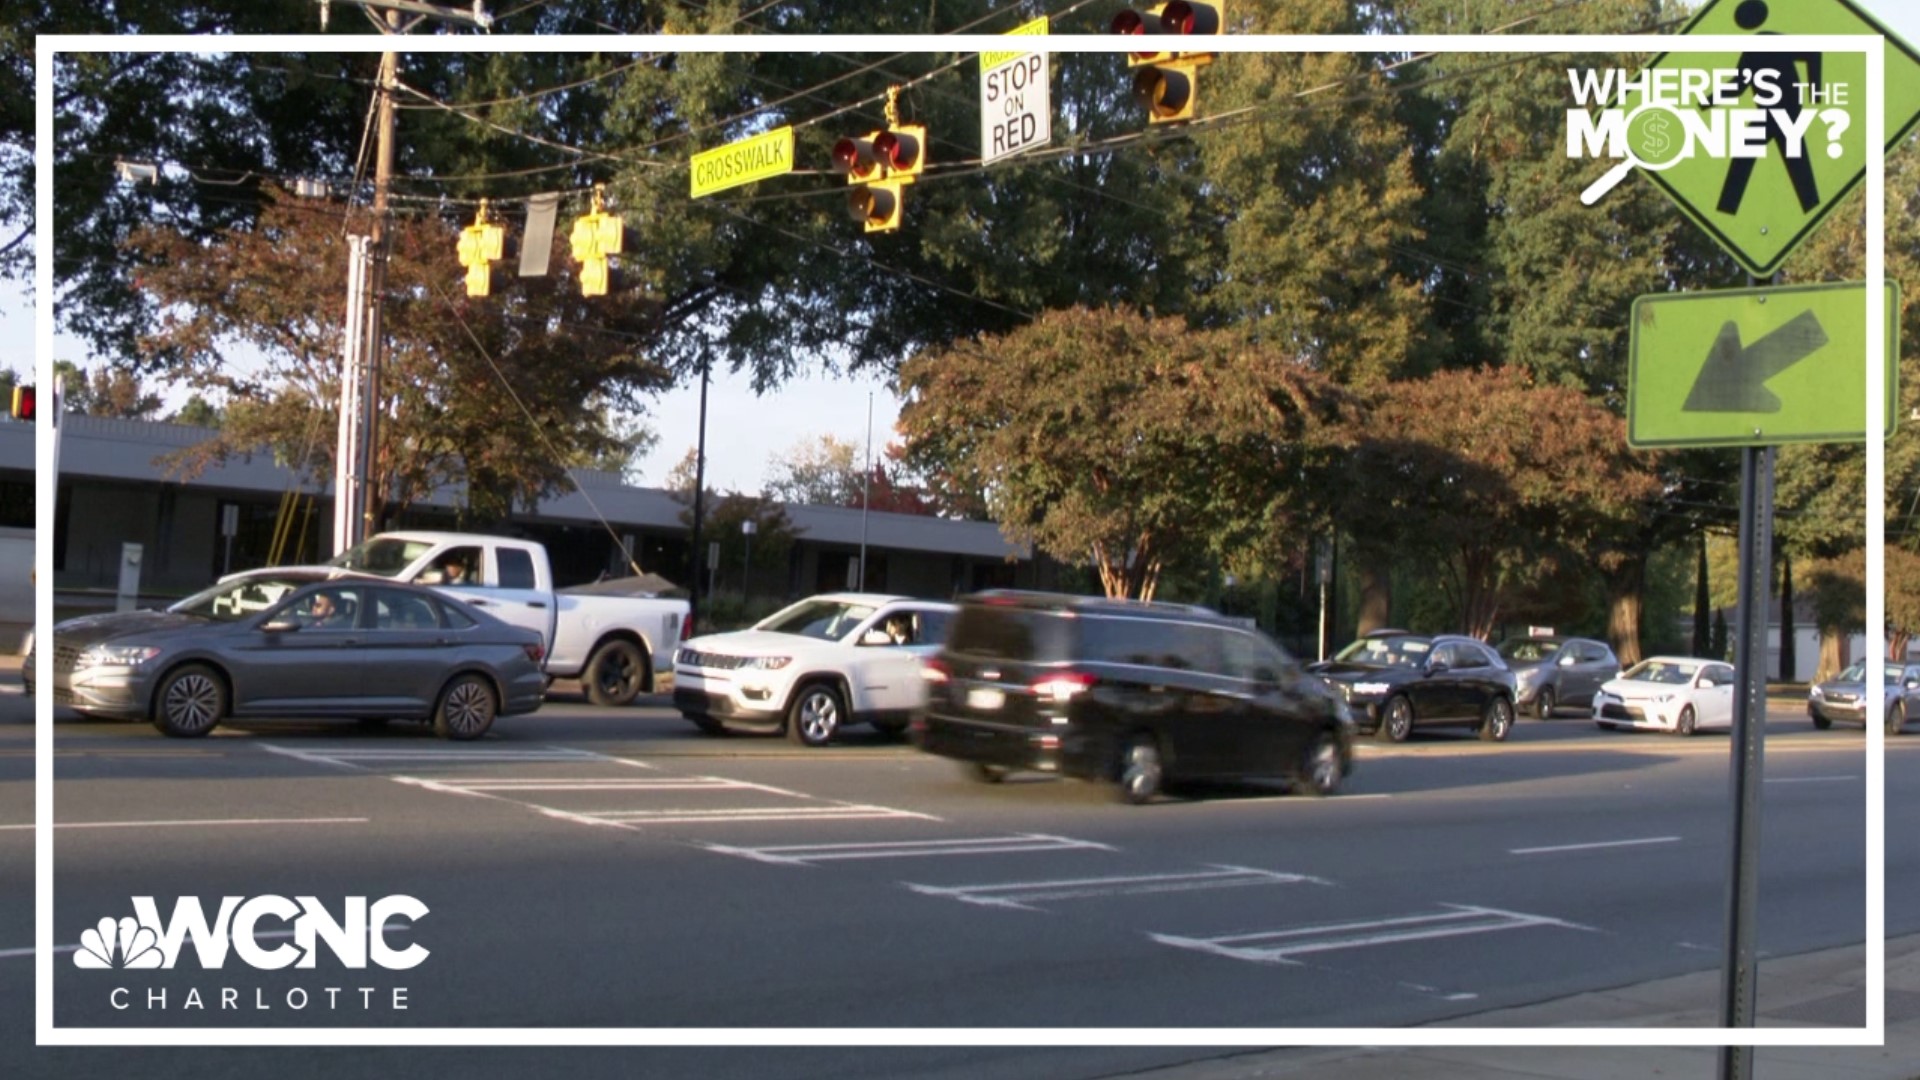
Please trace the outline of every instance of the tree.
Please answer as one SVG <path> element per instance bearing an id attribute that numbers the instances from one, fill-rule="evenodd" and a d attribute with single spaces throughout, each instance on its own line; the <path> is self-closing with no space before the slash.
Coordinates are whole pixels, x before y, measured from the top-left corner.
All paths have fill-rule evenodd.
<path id="1" fill-rule="evenodd" d="M 1001 530 L 1017 542 L 1032 543 L 1071 565 L 1093 561 L 1108 596 L 1150 599 L 1168 566 L 1197 560 L 1279 523 L 1288 511 L 1306 512 L 1301 476 L 1327 465 L 1338 397 L 1321 376 L 1231 332 L 1191 331 L 1178 319 L 1150 320 L 1118 309 L 1050 312 L 1013 333 L 926 351 L 901 366 L 901 381 L 908 398 L 899 421 L 912 461 L 953 474 L 967 487 L 983 491 Z"/>
<path id="2" fill-rule="evenodd" d="M 1544 555 L 1563 550 L 1587 553 L 1610 520 L 1630 518 L 1658 488 L 1658 481 L 1626 447 L 1622 421 L 1569 387 L 1535 386 L 1516 368 L 1448 372 L 1386 387 L 1365 423 L 1368 433 L 1349 460 L 1336 509 L 1337 521 L 1354 537 L 1404 553 L 1438 579 L 1451 604 L 1458 631 L 1485 638 L 1495 629 L 1506 592 Z"/>
<path id="3" fill-rule="evenodd" d="M 448 484 L 465 484 L 468 514 L 482 521 L 499 519 L 562 484 L 566 466 L 630 453 L 633 435 L 614 426 L 609 409 L 638 407 L 637 396 L 665 384 L 670 376 L 637 354 L 633 335 L 603 332 L 652 319 L 645 306 L 586 315 L 587 304 L 565 279 L 522 285 L 516 295 L 476 303 L 459 294 L 452 225 L 426 215 L 394 220 L 383 326 L 387 340 L 371 506 L 401 508 Z M 147 355 L 172 355 L 171 376 L 198 391 L 220 393 L 228 404 L 219 434 L 178 459 L 189 473 L 228 455 L 270 446 L 291 466 L 318 479 L 332 474 L 342 349 L 339 283 L 346 280 L 347 249 L 339 207 L 279 197 L 266 208 L 255 226 L 224 231 L 212 242 L 160 226 L 139 230 L 128 244 L 143 266 L 140 288 L 166 311 L 155 333 L 140 341 Z"/>
<path id="4" fill-rule="evenodd" d="M 56 360 L 53 373 L 63 392 L 63 410 L 69 414 L 130 419 L 149 419 L 162 410 L 163 402 L 160 396 L 147 390 L 137 375 L 125 369 L 101 367 L 86 371 L 69 361 Z"/>
<path id="5" fill-rule="evenodd" d="M 766 497 L 790 503 L 830 506 L 860 505 L 862 485 L 859 445 L 826 432 L 811 439 L 803 439 L 772 459 L 763 492 Z"/>

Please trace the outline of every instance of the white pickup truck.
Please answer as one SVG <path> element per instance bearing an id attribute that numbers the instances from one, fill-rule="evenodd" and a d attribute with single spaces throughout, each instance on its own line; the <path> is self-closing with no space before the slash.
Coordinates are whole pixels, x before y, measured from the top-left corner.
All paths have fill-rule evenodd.
<path id="1" fill-rule="evenodd" d="M 328 561 L 328 566 L 431 586 L 452 594 L 506 622 L 541 632 L 546 642 L 545 670 L 550 677 L 578 679 L 591 703 L 608 706 L 627 705 L 641 693 L 667 689 L 675 647 L 689 631 L 689 602 L 664 596 L 584 595 L 554 590 L 547 550 L 538 542 L 467 533 L 406 531 L 377 534 Z"/>

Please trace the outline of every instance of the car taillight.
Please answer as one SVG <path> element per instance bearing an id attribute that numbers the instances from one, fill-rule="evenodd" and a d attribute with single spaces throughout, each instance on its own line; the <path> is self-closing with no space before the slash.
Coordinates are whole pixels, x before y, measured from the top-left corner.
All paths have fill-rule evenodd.
<path id="1" fill-rule="evenodd" d="M 1070 701 L 1076 695 L 1092 688 L 1097 681 L 1093 675 L 1084 672 L 1064 671 L 1051 673 L 1031 683 L 1029 689 L 1037 696 L 1058 703 Z"/>
<path id="2" fill-rule="evenodd" d="M 683 615 L 680 633 L 680 637 L 683 641 L 693 637 L 693 617 L 690 610 Z"/>
<path id="3" fill-rule="evenodd" d="M 530 660 L 537 664 L 542 663 L 544 656 L 544 645 L 540 643 L 528 643 L 523 645 L 523 649 Z"/>
<path id="4" fill-rule="evenodd" d="M 922 679 L 931 684 L 944 684 L 951 681 L 951 669 L 946 662 L 936 659 L 929 659 L 924 661 L 921 670 Z"/>

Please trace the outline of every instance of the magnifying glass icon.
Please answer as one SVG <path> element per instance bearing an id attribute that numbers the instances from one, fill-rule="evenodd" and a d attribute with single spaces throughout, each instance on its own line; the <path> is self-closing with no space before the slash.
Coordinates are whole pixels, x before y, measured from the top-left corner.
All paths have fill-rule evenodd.
<path id="1" fill-rule="evenodd" d="M 1691 156 L 1693 147 L 1676 107 L 1658 102 L 1646 102 L 1629 111 L 1624 124 L 1625 157 L 1582 192 L 1580 198 L 1584 205 L 1591 206 L 1621 182 L 1635 166 L 1652 171 L 1662 171 Z"/>

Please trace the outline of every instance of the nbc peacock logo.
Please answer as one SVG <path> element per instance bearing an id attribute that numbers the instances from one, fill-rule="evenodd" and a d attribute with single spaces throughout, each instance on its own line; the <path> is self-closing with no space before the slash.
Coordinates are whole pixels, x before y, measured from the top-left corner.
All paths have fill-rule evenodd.
<path id="1" fill-rule="evenodd" d="M 94 927 L 83 932 L 74 958 L 76 967 L 95 970 L 122 969 L 160 969 L 166 959 L 160 949 L 159 935 L 130 916 L 116 920 L 106 916 Z"/>

